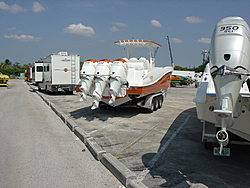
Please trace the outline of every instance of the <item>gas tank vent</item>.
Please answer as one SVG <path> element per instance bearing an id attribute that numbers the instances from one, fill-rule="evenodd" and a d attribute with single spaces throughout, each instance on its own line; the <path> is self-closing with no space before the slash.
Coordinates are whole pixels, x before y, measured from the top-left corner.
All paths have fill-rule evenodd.
<path id="1" fill-rule="evenodd" d="M 229 61 L 231 57 L 231 54 L 224 54 L 224 59 L 225 61 Z"/>

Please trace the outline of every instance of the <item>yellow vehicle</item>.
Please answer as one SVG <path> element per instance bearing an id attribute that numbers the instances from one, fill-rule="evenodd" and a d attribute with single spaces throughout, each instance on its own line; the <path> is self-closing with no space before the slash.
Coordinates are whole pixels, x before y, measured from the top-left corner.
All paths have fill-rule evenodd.
<path id="1" fill-rule="evenodd" d="M 8 83 L 7 83 L 9 79 L 9 76 L 5 75 L 3 75 L 0 71 L 0 86 L 8 86 Z"/>

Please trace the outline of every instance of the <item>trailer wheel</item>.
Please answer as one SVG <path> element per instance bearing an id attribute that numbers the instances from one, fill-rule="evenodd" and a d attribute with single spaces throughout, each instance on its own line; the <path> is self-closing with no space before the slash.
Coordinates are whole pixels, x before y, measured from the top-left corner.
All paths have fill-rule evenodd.
<path id="1" fill-rule="evenodd" d="M 149 108 L 148 111 L 150 113 L 152 113 L 153 112 L 155 108 L 155 104 L 156 102 L 155 98 L 153 98 Z"/>
<path id="2" fill-rule="evenodd" d="M 162 108 L 163 101 L 163 97 L 161 96 L 159 96 L 158 99 L 158 109 Z"/>
<path id="3" fill-rule="evenodd" d="M 153 99 L 154 103 L 154 111 L 157 111 L 159 108 L 159 98 L 158 97 L 154 97 Z"/>
<path id="4" fill-rule="evenodd" d="M 108 105 L 105 103 L 101 101 L 99 104 L 100 111 L 101 110 L 107 110 L 108 109 Z"/>
<path id="5" fill-rule="evenodd" d="M 45 89 L 46 93 L 46 94 L 50 94 L 50 92 L 47 88 L 47 85 Z"/>
<path id="6" fill-rule="evenodd" d="M 73 91 L 66 91 L 66 94 L 71 95 L 73 95 Z"/>
<path id="7" fill-rule="evenodd" d="M 176 87 L 176 83 L 171 83 L 171 87 Z"/>

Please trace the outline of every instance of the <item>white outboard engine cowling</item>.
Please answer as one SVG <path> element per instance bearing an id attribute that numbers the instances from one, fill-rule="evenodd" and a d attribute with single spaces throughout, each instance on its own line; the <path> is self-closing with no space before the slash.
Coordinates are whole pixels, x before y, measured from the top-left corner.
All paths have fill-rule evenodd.
<path id="1" fill-rule="evenodd" d="M 93 92 L 94 85 L 93 81 L 94 79 L 94 75 L 97 64 L 97 61 L 93 59 L 89 59 L 89 60 L 84 61 L 81 71 L 81 86 L 80 88 L 82 92 L 81 96 L 81 100 L 86 100 L 86 96 Z"/>
<path id="2" fill-rule="evenodd" d="M 105 89 L 108 84 L 109 75 L 110 69 L 112 62 L 108 59 L 103 59 L 99 61 L 95 71 L 95 81 L 94 79 L 95 85 L 95 89 L 93 92 L 94 101 L 92 106 L 91 109 L 93 110 L 97 108 L 98 108 L 99 104 L 100 100 L 101 102 L 102 95 Z"/>
<path id="3" fill-rule="evenodd" d="M 229 127 L 233 126 L 234 123 L 233 118 L 242 112 L 237 112 L 236 105 L 240 98 L 239 94 L 243 83 L 248 79 L 250 68 L 250 36 L 249 27 L 247 23 L 240 17 L 227 17 L 218 22 L 213 33 L 211 44 L 210 55 L 210 59 L 212 66 L 210 71 L 212 76 L 215 87 L 217 99 L 216 106 L 214 111 L 217 123 L 221 126 L 222 130 L 217 133 L 217 139 L 221 145 L 221 148 L 228 143 L 228 136 L 226 130 Z"/>
<path id="4" fill-rule="evenodd" d="M 117 96 L 120 94 L 120 97 L 124 97 L 126 94 L 126 86 L 123 85 L 127 83 L 127 77 L 128 67 L 125 59 L 117 59 L 115 60 L 114 60 L 110 70 L 110 85 L 109 92 L 111 96 L 109 103 L 110 104 L 114 103 Z"/>

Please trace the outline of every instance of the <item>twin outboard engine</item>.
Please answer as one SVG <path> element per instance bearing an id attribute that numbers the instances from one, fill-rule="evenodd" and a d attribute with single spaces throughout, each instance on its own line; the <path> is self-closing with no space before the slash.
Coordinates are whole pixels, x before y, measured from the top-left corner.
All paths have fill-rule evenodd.
<path id="1" fill-rule="evenodd" d="M 98 108 L 100 102 L 102 98 L 102 95 L 106 87 L 109 77 L 110 68 L 112 63 L 109 59 L 103 59 L 99 61 L 95 71 L 95 81 L 94 79 L 95 85 L 95 89 L 93 92 L 94 101 L 92 106 L 91 108 L 92 110 Z"/>
<path id="2" fill-rule="evenodd" d="M 81 100 L 86 100 L 86 96 L 92 93 L 93 91 L 93 83 L 95 70 L 97 65 L 97 61 L 93 59 L 89 59 L 84 62 L 81 71 L 81 86 L 80 88 L 82 92 L 81 96 Z"/>
<path id="3" fill-rule="evenodd" d="M 241 102 L 240 90 L 244 82 L 246 82 L 249 78 L 248 79 L 250 68 L 250 33 L 248 24 L 240 17 L 227 17 L 218 22 L 214 30 L 211 42 L 210 57 L 210 62 L 212 66 L 210 70 L 214 84 L 217 98 L 216 105 L 214 111 L 217 123 L 221 126 L 221 130 L 217 132 L 216 137 L 220 145 L 220 153 L 222 152 L 223 146 L 227 145 L 229 140 L 227 130 L 228 127 L 232 127 L 234 123 L 233 117 L 234 118 L 238 117 L 242 112 L 235 107 Z"/>
<path id="4" fill-rule="evenodd" d="M 109 101 L 109 105 L 110 104 L 114 103 L 116 98 L 119 94 L 121 92 L 122 92 L 121 94 L 123 97 L 126 93 L 126 88 L 122 87 L 123 85 L 127 83 L 127 77 L 128 67 L 125 59 L 115 59 L 113 63 L 110 70 L 110 86 L 109 91 L 111 98 Z"/>
<path id="5" fill-rule="evenodd" d="M 97 61 L 93 59 L 89 59 L 84 62 L 82 67 L 81 74 L 81 79 L 79 82 L 81 92 L 82 92 L 80 101 L 86 100 L 86 96 L 91 96 L 95 99 L 91 108 L 92 110 L 98 108 L 100 102 L 104 96 L 111 99 L 107 102 L 111 105 L 115 102 L 117 97 L 123 97 L 126 95 L 126 91 L 128 87 L 127 77 L 128 69 L 127 63 L 125 59 L 117 59 L 112 62 L 108 59 L 104 59 Z"/>

